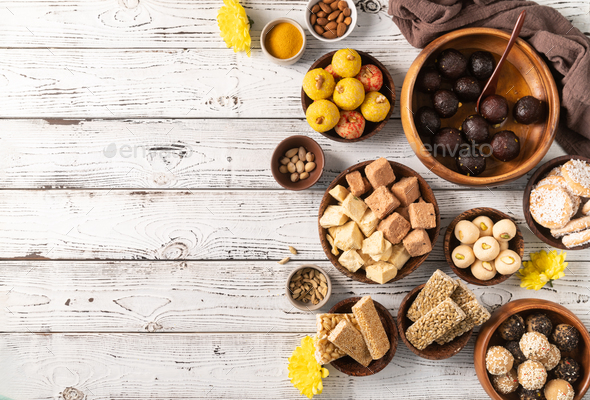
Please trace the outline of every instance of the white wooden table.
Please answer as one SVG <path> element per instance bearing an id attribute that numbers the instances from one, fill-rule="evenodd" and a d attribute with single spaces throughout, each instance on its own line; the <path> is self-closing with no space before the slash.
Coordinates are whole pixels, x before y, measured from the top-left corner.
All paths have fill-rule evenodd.
<path id="1" fill-rule="evenodd" d="M 291 308 L 282 289 L 290 269 L 306 261 L 330 268 L 319 243 L 316 225 L 317 211 L 324 188 L 340 171 L 355 163 L 384 155 L 419 171 L 435 190 L 441 211 L 443 231 L 455 215 L 475 206 L 492 206 L 515 216 L 525 235 L 527 253 L 545 248 L 525 226 L 520 205 L 526 178 L 500 188 L 473 190 L 456 187 L 428 172 L 415 157 L 403 134 L 397 103 L 392 120 L 376 138 L 352 146 L 327 140 L 306 126 L 299 98 L 301 79 L 313 60 L 334 48 L 310 38 L 304 58 L 292 67 L 279 67 L 266 60 L 260 50 L 258 35 L 267 21 L 285 15 L 303 22 L 304 1 L 247 0 L 243 2 L 254 22 L 252 58 L 234 54 L 220 39 L 216 22 L 220 0 L 17 0 L 0 2 L 0 397 L 12 399 L 257 399 L 300 398 L 287 377 L 287 358 L 303 336 L 314 332 L 314 315 Z M 369 378 L 348 377 L 331 368 L 320 399 L 435 399 L 485 399 L 472 365 L 473 339 L 461 353 L 448 361 L 433 362 L 418 358 L 400 342 L 395 358 L 385 370 Z M 360 0 L 359 24 L 345 45 L 373 53 L 392 73 L 398 95 L 406 71 L 419 51 L 408 45 L 386 13 L 386 0 Z M 571 308 L 590 327 L 590 251 L 569 252 L 567 276 L 551 288 L 533 292 L 521 289 L 516 276 L 495 287 L 473 289 L 491 309 L 516 298 L 545 298 Z M 305 133 L 318 141 L 328 157 L 324 177 L 313 189 L 300 193 L 283 191 L 269 174 L 269 159 L 275 145 L 286 136 Z M 333 293 L 328 307 L 349 296 L 370 294 L 395 314 L 404 295 L 439 267 L 449 273 L 439 240 L 427 262 L 409 277 L 392 285 L 377 286 L 354 283 L 332 268 Z M 556 7 L 583 32 L 590 32 L 589 1 L 542 0 L 544 4 Z M 300 250 L 288 265 L 276 264 L 288 254 L 289 244 Z M 545 161 L 564 153 L 554 144 Z"/>

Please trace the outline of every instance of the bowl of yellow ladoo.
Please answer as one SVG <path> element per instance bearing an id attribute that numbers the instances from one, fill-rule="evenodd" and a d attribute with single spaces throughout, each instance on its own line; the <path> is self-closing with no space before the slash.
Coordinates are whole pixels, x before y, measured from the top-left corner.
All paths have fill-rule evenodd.
<path id="1" fill-rule="evenodd" d="M 280 65 L 289 65 L 293 64 L 299 60 L 303 54 L 306 46 L 306 37 L 305 32 L 299 23 L 291 19 L 285 18 L 279 18 L 268 23 L 261 32 L 260 42 L 263 53 L 273 62 Z"/>

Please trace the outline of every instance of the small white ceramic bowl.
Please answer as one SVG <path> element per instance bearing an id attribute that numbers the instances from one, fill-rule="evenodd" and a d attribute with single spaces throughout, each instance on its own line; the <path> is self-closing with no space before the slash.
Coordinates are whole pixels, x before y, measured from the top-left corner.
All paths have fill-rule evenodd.
<path id="1" fill-rule="evenodd" d="M 303 311 L 312 311 L 317 310 L 324 306 L 328 301 L 331 295 L 332 286 L 331 281 L 329 276 L 323 269 L 316 265 L 309 264 L 305 264 L 295 268 L 290 274 L 287 279 L 285 286 L 286 291 L 286 295 L 290 303 L 295 307 Z M 305 303 L 301 301 L 293 299 L 289 285 L 293 276 L 300 270 L 304 269 L 306 268 L 312 268 L 319 272 L 325 276 L 327 285 L 327 293 L 323 300 L 322 300 L 317 304 L 315 305 L 311 303 Z"/>
<path id="2" fill-rule="evenodd" d="M 265 26 L 261 33 L 260 40 L 261 48 L 263 52 L 270 60 L 279 65 L 290 65 L 296 63 L 302 56 L 305 50 L 306 46 L 306 34 L 303 28 L 300 24 L 293 20 L 288 18 L 281 18 L 270 21 Z M 301 48 L 299 52 L 295 56 L 288 59 L 283 59 L 277 58 L 271 55 L 267 50 L 265 46 L 265 38 L 268 32 L 278 24 L 284 22 L 289 23 L 296 27 L 300 31 L 303 40 Z"/>
<path id="3" fill-rule="evenodd" d="M 307 4 L 305 12 L 305 20 L 307 28 L 312 35 L 317 39 L 324 42 L 337 42 L 342 40 L 351 34 L 356 26 L 357 22 L 357 10 L 355 4 L 353 0 L 346 0 L 351 11 L 351 17 L 352 21 L 348 28 L 346 32 L 343 36 L 332 39 L 327 39 L 320 35 L 316 32 L 311 24 L 310 18 L 311 16 L 311 9 L 322 0 L 310 0 Z"/>

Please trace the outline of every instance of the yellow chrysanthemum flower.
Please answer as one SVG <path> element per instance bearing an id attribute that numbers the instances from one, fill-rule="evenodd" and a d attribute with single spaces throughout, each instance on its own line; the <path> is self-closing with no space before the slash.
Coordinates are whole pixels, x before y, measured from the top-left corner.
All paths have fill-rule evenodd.
<path id="1" fill-rule="evenodd" d="M 237 0 L 224 0 L 225 7 L 224 5 L 219 10 L 217 19 L 221 36 L 224 40 L 228 48 L 233 46 L 234 52 L 245 51 L 250 56 L 251 37 L 249 32 L 250 28 L 249 20 L 244 9 Z"/>
<path id="2" fill-rule="evenodd" d="M 521 287 L 531 290 L 540 290 L 547 282 L 553 287 L 552 282 L 565 276 L 564 271 L 568 264 L 565 260 L 567 253 L 562 251 L 558 254 L 556 249 L 548 253 L 543 250 L 539 252 L 530 254 L 531 261 L 525 261 L 522 268 L 519 271 L 519 276 L 521 280 Z"/>
<path id="3" fill-rule="evenodd" d="M 301 339 L 301 346 L 296 348 L 289 359 L 288 369 L 292 384 L 299 390 L 301 394 L 307 396 L 310 400 L 315 395 L 322 393 L 323 389 L 322 378 L 329 376 L 329 371 L 321 366 L 316 360 L 314 356 L 315 349 L 312 337 L 307 336 Z"/>

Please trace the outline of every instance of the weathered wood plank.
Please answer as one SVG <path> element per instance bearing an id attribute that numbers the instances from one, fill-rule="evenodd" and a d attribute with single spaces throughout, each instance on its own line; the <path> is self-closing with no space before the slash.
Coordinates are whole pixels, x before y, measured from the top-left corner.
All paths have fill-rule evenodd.
<path id="1" fill-rule="evenodd" d="M 0 1 L 0 14 L 3 22 L 0 26 L 0 47 L 101 47 L 112 48 L 147 47 L 156 48 L 175 47 L 226 48 L 218 33 L 216 18 L 219 1 L 199 0 L 198 5 L 192 0 L 180 0 L 172 3 L 165 0 L 128 0 L 112 1 L 88 0 L 81 3 L 64 0 L 45 1 L 41 0 L 25 1 Z M 359 25 L 347 40 L 347 46 L 360 46 L 369 36 L 375 47 L 391 44 L 392 35 L 402 40 L 399 31 L 386 12 L 388 2 L 384 0 L 363 0 L 359 2 Z M 272 19 L 287 16 L 304 25 L 303 11 L 307 1 L 295 0 L 251 0 L 243 2 L 249 15 L 255 22 L 251 33 L 255 47 L 259 47 L 258 39 L 263 26 Z M 538 3 L 556 8 L 583 31 L 589 32 L 588 3 L 582 0 L 564 2 L 559 0 L 543 0 Z M 316 48 L 330 48 L 331 46 L 313 39 L 308 46 Z"/>
<path id="2" fill-rule="evenodd" d="M 156 262 L 90 262 L 0 261 L 0 331 L 13 333 L 48 332 L 177 332 L 309 332 L 315 328 L 315 313 L 300 311 L 292 307 L 285 295 L 284 284 L 292 268 L 302 262 L 294 261 L 284 266 L 271 262 L 170 262 L 166 261 Z M 571 262 L 566 272 L 566 277 L 539 292 L 529 291 L 519 287 L 520 280 L 515 276 L 500 285 L 489 287 L 470 286 L 488 308 L 493 309 L 512 300 L 524 298 L 542 298 L 563 304 L 579 315 L 585 323 L 590 323 L 588 312 L 590 289 L 588 282 L 590 262 Z M 352 281 L 333 268 L 329 262 L 322 261 L 315 263 L 327 271 L 332 280 L 333 292 L 328 304 L 323 308 L 324 312 L 339 301 L 352 296 L 370 295 L 396 314 L 402 300 L 411 289 L 427 280 L 435 269 L 439 268 L 454 276 L 444 261 L 429 261 L 405 279 L 395 283 L 384 285 L 368 285 Z"/>
<path id="3" fill-rule="evenodd" d="M 44 188 L 135 188 L 158 189 L 164 188 L 235 189 L 280 189 L 270 172 L 269 161 L 276 145 L 287 136 L 308 132 L 324 149 L 327 163 L 321 181 L 311 190 L 323 190 L 342 171 L 357 162 L 384 156 L 402 163 L 420 172 L 434 189 L 448 189 L 458 187 L 442 179 L 427 170 L 414 154 L 404 135 L 400 120 L 391 120 L 380 134 L 360 144 L 336 143 L 312 131 L 303 120 L 202 119 L 158 120 L 48 120 L 0 120 L 0 188 L 12 189 L 17 188 L 35 189 Z M 532 173 L 502 188 L 521 190 Z M 546 156 L 545 161 L 564 154 L 560 146 L 554 145 Z"/>
<path id="4" fill-rule="evenodd" d="M 68 387 L 73 387 L 92 399 L 292 399 L 300 398 L 299 392 L 289 382 L 287 366 L 290 354 L 299 343 L 304 334 L 271 333 L 218 335 L 173 334 L 46 334 L 42 335 L 22 334 L 0 335 L 0 346 L 3 362 L 0 366 L 0 393 L 15 400 L 51 400 L 61 398 L 60 394 Z M 467 347 L 452 359 L 441 361 L 426 361 L 413 354 L 401 342 L 394 358 L 388 367 L 374 376 L 359 378 L 346 376 L 329 366 L 330 376 L 325 379 L 322 399 L 381 399 L 385 397 L 399 399 L 457 399 L 457 379 L 459 375 L 461 394 L 469 393 L 469 399 L 487 399 L 477 379 L 472 364 L 473 338 Z"/>
<path id="5" fill-rule="evenodd" d="M 297 193 L 283 191 L 138 191 L 116 190 L 86 191 L 23 191 L 3 190 L 0 202 L 0 258 L 8 259 L 21 257 L 59 259 L 151 259 L 234 260 L 278 260 L 284 257 L 287 246 L 295 246 L 300 252 L 299 259 L 324 260 L 325 256 L 319 243 L 317 228 L 317 212 L 323 193 L 318 191 Z M 437 199 L 442 215 L 442 230 L 460 212 L 478 206 L 494 207 L 514 215 L 522 229 L 528 251 L 546 248 L 527 228 L 522 215 L 522 191 L 474 190 L 437 191 Z M 571 260 L 588 260 L 590 250 L 569 252 Z M 437 242 L 431 256 L 435 260 L 442 260 L 442 239 Z"/>

